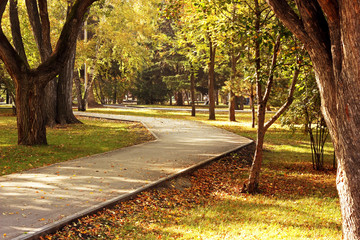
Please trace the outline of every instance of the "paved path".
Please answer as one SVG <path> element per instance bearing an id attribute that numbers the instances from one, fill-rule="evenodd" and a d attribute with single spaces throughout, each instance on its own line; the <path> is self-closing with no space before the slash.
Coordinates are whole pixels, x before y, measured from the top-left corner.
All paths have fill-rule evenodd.
<path id="1" fill-rule="evenodd" d="M 121 196 L 130 194 L 138 189 L 153 183 L 192 166 L 247 144 L 252 141 L 221 129 L 196 122 L 179 120 L 114 115 L 94 114 L 86 113 L 86 115 L 133 121 L 142 121 L 157 138 L 156 141 L 125 148 L 107 153 L 74 160 L 24 172 L 0 177 L 0 239 L 6 234 L 6 239 L 22 239 L 59 223 L 73 217 L 77 213 L 87 211 L 95 206 L 100 206 Z"/>
<path id="2" fill-rule="evenodd" d="M 104 105 L 102 106 L 112 108 L 131 109 L 149 109 L 153 110 L 172 111 L 192 111 L 191 106 L 187 106 L 186 108 L 166 107 L 145 107 L 134 105 Z M 196 112 L 207 112 L 209 111 L 208 107 L 206 108 L 201 108 L 197 107 L 196 110 Z M 229 111 L 228 108 L 216 108 L 215 111 L 218 112 L 227 112 Z M 242 113 L 246 112 L 250 113 L 251 111 L 250 109 L 246 109 L 244 110 L 235 110 L 235 112 L 242 112 Z"/>

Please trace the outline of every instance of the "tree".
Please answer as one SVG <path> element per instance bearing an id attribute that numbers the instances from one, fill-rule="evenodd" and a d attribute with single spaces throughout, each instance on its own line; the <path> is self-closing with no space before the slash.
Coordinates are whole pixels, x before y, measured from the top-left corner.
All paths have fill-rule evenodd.
<path id="1" fill-rule="evenodd" d="M 56 46 L 53 52 L 45 61 L 45 58 L 38 67 L 31 69 L 28 61 L 24 57 L 21 47 L 13 47 L 2 30 L 0 30 L 0 57 L 4 63 L 8 72 L 15 84 L 16 88 L 17 121 L 18 131 L 18 144 L 24 145 L 47 144 L 44 111 L 44 98 L 46 85 L 59 74 L 63 67 L 69 60 L 76 41 L 77 35 L 82 23 L 83 18 L 88 9 L 95 0 L 77 0 L 74 4 L 64 25 Z M 40 23 L 44 29 L 39 35 L 45 41 L 49 35 L 49 21 L 47 9 L 47 1 L 41 0 L 37 3 L 40 14 Z M 8 0 L 0 1 L 0 16 L 2 20 Z M 3 25 L 1 20 L 0 26 Z"/>
<path id="2" fill-rule="evenodd" d="M 359 22 L 359 16 L 360 2 L 347 0 L 341 2 L 336 0 L 296 1 L 296 11 L 286 0 L 266 0 L 272 9 L 287 28 L 291 30 L 304 45 L 312 60 L 322 101 L 322 111 L 334 145 L 336 157 L 338 161 L 337 182 L 337 188 L 339 195 L 343 221 L 343 229 L 344 239 L 360 239 L 360 138 L 359 134 L 360 126 L 360 110 L 359 106 L 360 92 L 359 78 L 360 74 L 360 50 L 358 45 L 360 33 Z"/>
<path id="3" fill-rule="evenodd" d="M 81 74 L 76 75 L 75 79 L 79 106 L 79 109 L 86 110 L 87 97 L 92 95 L 92 85 L 101 96 L 99 98 L 104 102 L 109 101 L 107 99 L 112 99 L 113 103 L 122 101 L 122 98 L 129 89 L 131 84 L 145 65 L 149 62 L 151 50 L 148 39 L 154 35 L 156 25 L 154 20 L 158 15 L 156 8 L 157 4 L 157 0 L 148 1 L 142 0 L 125 1 L 113 0 L 108 0 L 96 5 L 92 8 L 87 19 L 85 28 L 88 35 L 87 40 L 85 37 L 85 31 L 78 43 L 78 47 L 76 63 L 76 68 L 80 70 Z M 89 74 L 85 75 L 84 70 L 84 62 L 86 62 L 86 67 Z M 85 76 L 87 76 L 87 84 L 85 84 Z"/>
<path id="4" fill-rule="evenodd" d="M 194 48 L 193 52 L 199 57 L 202 57 L 207 66 L 208 76 L 208 87 L 209 109 L 209 120 L 215 120 L 215 75 L 216 55 L 217 51 L 223 43 L 222 40 L 225 34 L 221 30 L 222 24 L 219 25 L 219 23 L 216 9 L 211 1 L 199 0 L 189 3 L 185 3 L 185 12 L 182 16 L 181 20 L 187 24 L 183 24 L 181 37 L 183 41 L 189 43 Z"/>
<path id="5" fill-rule="evenodd" d="M 257 129 L 257 137 L 255 153 L 250 171 L 249 178 L 245 183 L 243 188 L 243 192 L 248 192 L 252 193 L 257 191 L 258 186 L 259 182 L 259 178 L 263 157 L 263 147 L 265 135 L 266 132 L 273 123 L 288 109 L 291 104 L 293 100 L 293 96 L 295 91 L 295 85 L 299 77 L 301 66 L 302 68 L 302 51 L 299 51 L 294 64 L 293 65 L 294 71 L 292 75 L 292 81 L 289 88 L 288 96 L 286 100 L 276 113 L 266 122 L 265 121 L 266 108 L 269 101 L 276 75 L 277 77 L 280 74 L 276 74 L 276 69 L 279 64 L 278 60 L 281 46 L 282 31 L 280 26 L 280 31 L 279 31 L 273 46 L 273 54 L 271 63 L 268 72 L 268 77 L 267 82 L 263 90 L 263 84 L 258 77 L 256 84 L 258 104 L 257 115 L 258 124 Z"/>

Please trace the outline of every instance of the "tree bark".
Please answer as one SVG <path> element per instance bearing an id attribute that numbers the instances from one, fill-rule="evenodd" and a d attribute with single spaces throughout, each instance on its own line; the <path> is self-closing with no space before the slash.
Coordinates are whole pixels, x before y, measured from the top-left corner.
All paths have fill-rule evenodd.
<path id="1" fill-rule="evenodd" d="M 72 91 L 74 75 L 74 70 L 76 51 L 76 41 L 73 47 L 70 59 L 65 65 L 63 69 L 58 76 L 58 80 L 56 94 L 56 104 L 55 102 L 56 110 L 56 123 L 63 125 L 66 124 L 72 124 L 81 123 L 75 116 L 73 112 L 72 105 L 73 105 L 72 98 Z M 67 16 L 69 16 L 72 7 L 75 0 L 70 0 L 72 1 L 68 1 Z"/>
<path id="2" fill-rule="evenodd" d="M 210 56 L 209 63 L 209 67 L 208 86 L 209 108 L 209 120 L 215 120 L 215 63 L 216 45 L 215 47 L 210 36 L 209 37 L 209 52 Z"/>
<path id="3" fill-rule="evenodd" d="M 179 106 L 183 106 L 184 104 L 183 98 L 183 94 L 182 91 L 179 91 L 175 94 L 177 95 L 176 100 L 176 105 Z"/>
<path id="4" fill-rule="evenodd" d="M 240 103 L 239 106 L 239 110 L 244 110 L 244 96 L 240 96 L 239 99 Z"/>
<path id="5" fill-rule="evenodd" d="M 191 101 L 191 108 L 192 106 L 191 116 L 196 116 L 195 101 L 196 101 L 195 96 L 195 75 L 193 67 L 191 67 L 190 85 Z"/>
<path id="6" fill-rule="evenodd" d="M 253 84 L 251 84 L 250 89 L 250 104 L 252 116 L 252 128 L 255 128 L 256 122 L 255 104 L 255 102 L 254 88 Z"/>
<path id="7" fill-rule="evenodd" d="M 56 122 L 63 125 L 66 124 L 70 124 L 81 123 L 75 116 L 73 113 L 72 106 L 73 105 L 72 100 L 72 92 L 74 73 L 75 56 L 76 48 L 74 48 L 70 61 L 67 62 L 64 68 L 59 75 L 58 79 L 57 96 L 57 101 L 56 105 L 57 107 Z"/>
<path id="8" fill-rule="evenodd" d="M 358 100 L 360 96 L 360 86 L 358 82 L 360 75 L 360 50 L 358 44 L 360 37 L 359 21 L 360 3 L 356 1 L 347 0 L 339 2 L 331 0 L 305 1 L 297 1 L 300 18 L 284 0 L 267 0 L 269 4 L 285 26 L 289 28 L 304 44 L 312 59 L 322 102 L 322 112 L 331 135 L 338 163 L 337 180 L 337 187 L 339 195 L 343 221 L 343 229 L 344 239 L 360 239 L 360 139 L 359 135 L 360 129 L 360 108 Z"/>
<path id="9" fill-rule="evenodd" d="M 236 105 L 236 97 L 232 90 L 230 90 L 229 95 L 229 121 L 236 121 L 235 111 Z"/>
<path id="10" fill-rule="evenodd" d="M 19 21 L 17 0 L 11 0 L 9 10 L 10 8 L 9 14 L 11 29 L 13 39 L 13 42 L 15 49 L 20 56 L 23 60 L 25 62 L 27 62 L 27 59 L 25 51 L 21 32 L 20 25 Z"/>
<path id="11" fill-rule="evenodd" d="M 36 83 L 38 79 L 29 79 L 29 76 L 23 76 L 21 81 L 25 81 L 29 82 L 26 88 L 22 87 L 16 87 L 16 108 L 17 116 L 18 138 L 18 145 L 47 145 L 45 117 L 44 119 L 43 106 L 44 86 L 40 86 Z"/>

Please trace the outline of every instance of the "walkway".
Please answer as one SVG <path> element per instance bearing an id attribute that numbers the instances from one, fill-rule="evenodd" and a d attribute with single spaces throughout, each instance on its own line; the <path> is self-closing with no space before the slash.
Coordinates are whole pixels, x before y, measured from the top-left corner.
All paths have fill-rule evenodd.
<path id="1" fill-rule="evenodd" d="M 180 120 L 127 116 L 81 113 L 78 115 L 84 115 L 131 121 L 141 121 L 157 137 L 156 141 L 116 150 L 111 152 L 74 160 L 24 172 L 0 177 L 0 239 L 4 236 L 8 239 L 25 239 L 31 236 L 32 234 L 57 225 L 83 213 L 87 213 L 96 207 L 100 207 L 140 190 L 151 184 L 190 167 L 238 148 L 251 142 L 250 140 L 224 130 L 196 122 Z"/>

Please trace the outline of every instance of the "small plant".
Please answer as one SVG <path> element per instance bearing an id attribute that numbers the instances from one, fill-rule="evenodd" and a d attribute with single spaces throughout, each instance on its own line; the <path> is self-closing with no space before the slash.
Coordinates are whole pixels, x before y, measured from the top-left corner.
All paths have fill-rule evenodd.
<path id="1" fill-rule="evenodd" d="M 324 146 L 327 140 L 329 133 L 329 131 L 326 125 L 325 121 L 323 117 L 321 117 L 317 122 L 316 127 L 317 128 L 313 129 L 310 121 L 308 130 L 309 132 L 311 147 L 312 157 L 312 161 L 314 170 L 323 170 L 324 168 Z"/>

